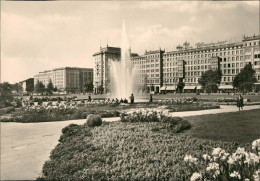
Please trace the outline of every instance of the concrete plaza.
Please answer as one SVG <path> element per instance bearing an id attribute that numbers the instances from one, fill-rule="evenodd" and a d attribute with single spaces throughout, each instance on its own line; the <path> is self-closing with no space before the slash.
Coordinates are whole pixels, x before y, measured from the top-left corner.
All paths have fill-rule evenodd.
<path id="1" fill-rule="evenodd" d="M 1 171 L 0 180 L 34 180 L 41 175 L 41 170 L 43 165 L 45 161 L 49 159 L 50 153 L 53 148 L 58 144 L 58 140 L 61 134 L 61 130 L 66 126 L 72 123 L 81 124 L 85 123 L 85 119 L 83 120 L 60 121 L 56 122 L 30 123 L 1 123 Z M 171 113 L 172 116 L 176 116 L 183 117 L 199 115 L 212 114 L 222 113 L 227 112 L 237 112 L 238 108 L 235 106 L 221 106 L 220 109 L 207 110 L 195 111 L 177 112 Z M 243 110 L 260 109 L 260 105 L 253 105 L 251 106 L 245 106 Z M 118 121 L 120 118 L 106 118 L 105 121 Z"/>

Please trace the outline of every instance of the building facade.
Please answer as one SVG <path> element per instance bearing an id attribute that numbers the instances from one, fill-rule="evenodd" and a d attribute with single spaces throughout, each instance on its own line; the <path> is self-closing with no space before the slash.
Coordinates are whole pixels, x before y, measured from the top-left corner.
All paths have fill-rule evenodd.
<path id="1" fill-rule="evenodd" d="M 131 57 L 132 63 L 132 65 L 136 68 L 138 73 L 136 83 L 139 84 L 139 88 L 148 92 L 160 92 L 160 88 L 162 87 L 163 83 L 163 55 L 165 51 L 161 50 L 157 50 L 155 51 L 146 51 L 144 55 L 140 56 L 133 56 Z"/>
<path id="2" fill-rule="evenodd" d="M 23 89 L 23 93 L 28 93 L 33 92 L 34 88 L 34 78 L 31 78 L 27 79 L 23 81 L 19 82 Z"/>
<path id="3" fill-rule="evenodd" d="M 198 81 L 202 74 L 204 72 L 210 69 L 219 69 L 222 73 L 222 79 L 219 87 L 219 91 L 222 92 L 232 91 L 233 89 L 232 83 L 236 75 L 243 69 L 246 64 L 251 64 L 256 73 L 257 83 L 255 89 L 260 83 L 260 35 L 256 36 L 255 35 L 249 37 L 243 36 L 242 41 L 238 42 L 229 42 L 225 41 L 214 43 L 204 44 L 206 43 L 197 43 L 193 48 L 187 40 L 183 45 L 178 45 L 174 51 L 164 52 L 166 51 L 160 49 L 155 51 L 147 51 L 142 55 L 131 56 L 132 64 L 137 70 L 138 78 L 136 81 L 141 89 L 156 93 L 165 92 L 175 92 L 177 88 L 177 84 L 181 81 L 185 83 L 184 92 L 197 92 L 201 90 L 201 86 L 199 85 Z M 102 84 L 104 85 L 109 73 L 109 66 L 106 65 L 108 60 L 120 61 L 120 48 L 107 47 L 105 48 L 100 48 L 100 52 L 93 55 L 95 59 L 94 80 L 95 89 Z M 259 90 L 259 88 L 254 90 Z"/>
<path id="4" fill-rule="evenodd" d="M 99 89 L 103 89 L 104 92 L 107 92 L 107 88 L 110 81 L 110 74 L 109 72 L 110 68 L 109 61 L 120 61 L 121 59 L 121 49 L 116 47 L 110 47 L 109 46 L 102 48 L 100 46 L 100 51 L 96 53 L 93 55 L 95 63 L 94 70 L 94 93 L 98 93 L 102 91 Z"/>
<path id="5" fill-rule="evenodd" d="M 36 84 L 38 80 L 42 82 L 45 86 L 46 87 L 50 81 L 51 80 L 55 88 L 56 86 L 58 90 L 63 91 L 67 90 L 68 91 L 74 91 L 82 89 L 87 84 L 93 84 L 93 69 L 91 68 L 86 68 L 68 67 L 64 67 L 62 68 L 58 68 L 41 72 L 39 72 L 39 74 L 34 76 L 34 85 Z"/>

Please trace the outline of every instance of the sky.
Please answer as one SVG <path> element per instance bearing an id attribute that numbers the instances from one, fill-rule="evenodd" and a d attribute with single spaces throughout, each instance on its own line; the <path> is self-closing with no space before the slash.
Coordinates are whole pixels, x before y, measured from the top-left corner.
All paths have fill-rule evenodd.
<path id="1" fill-rule="evenodd" d="M 169 51 L 175 50 L 177 45 L 187 41 L 194 45 L 199 42 L 209 43 L 227 40 L 239 40 L 245 34 L 250 36 L 259 34 L 259 1 L 142 1 L 1 1 L 1 82 L 7 81 L 11 83 L 15 83 L 32 77 L 42 71 L 62 67 L 79 67 L 94 68 L 94 63 L 93 54 L 99 51 L 100 46 L 111 46 L 120 47 L 121 37 L 122 22 L 125 21 L 129 41 L 130 41 L 132 52 L 142 55 L 147 50 L 155 50 L 160 48 Z"/>

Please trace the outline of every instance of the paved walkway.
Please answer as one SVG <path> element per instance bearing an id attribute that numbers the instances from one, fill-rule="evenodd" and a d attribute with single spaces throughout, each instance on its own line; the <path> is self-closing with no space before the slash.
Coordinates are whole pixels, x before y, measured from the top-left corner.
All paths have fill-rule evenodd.
<path id="1" fill-rule="evenodd" d="M 62 128 L 72 123 L 82 124 L 85 123 L 85 120 L 74 120 L 70 121 L 51 122 L 37 123 L 1 123 L 1 171 L 0 180 L 35 180 L 41 174 L 41 170 L 44 162 L 49 159 L 50 152 L 58 143 Z M 221 106 L 221 109 L 210 110 L 194 111 L 182 112 L 170 113 L 174 116 L 184 117 L 189 116 L 208 114 L 213 114 L 227 112 L 234 112 L 239 110 L 234 106 Z M 260 105 L 255 105 L 253 106 L 245 106 L 243 110 L 260 109 Z M 119 120 L 119 118 L 107 118 L 106 121 L 115 121 Z"/>

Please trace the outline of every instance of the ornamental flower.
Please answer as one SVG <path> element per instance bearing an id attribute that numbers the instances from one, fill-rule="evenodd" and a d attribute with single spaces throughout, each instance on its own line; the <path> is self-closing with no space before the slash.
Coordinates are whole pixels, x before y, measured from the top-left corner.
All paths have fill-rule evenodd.
<path id="1" fill-rule="evenodd" d="M 224 152 L 221 157 L 220 159 L 223 161 L 227 159 L 230 154 L 225 152 Z"/>
<path id="2" fill-rule="evenodd" d="M 205 169 L 208 171 L 215 170 L 219 170 L 219 164 L 215 162 L 211 163 L 209 163 L 208 167 Z"/>
<path id="3" fill-rule="evenodd" d="M 255 180 L 255 181 L 259 181 L 260 179 L 260 169 L 258 169 L 254 174 L 253 176 Z"/>
<path id="4" fill-rule="evenodd" d="M 201 180 L 202 179 L 202 175 L 200 173 L 194 172 L 196 173 L 192 173 L 194 174 L 192 175 L 190 180 L 193 181 Z"/>
<path id="5" fill-rule="evenodd" d="M 258 140 L 253 141 L 252 145 L 252 149 L 256 149 L 260 147 L 260 139 L 256 139 Z"/>
<path id="6" fill-rule="evenodd" d="M 235 171 L 232 171 L 234 172 L 230 174 L 230 177 L 235 178 L 241 179 L 241 177 L 239 173 Z"/>
<path id="7" fill-rule="evenodd" d="M 197 164 L 198 160 L 197 158 L 193 157 L 190 155 L 186 155 L 184 158 L 184 160 L 185 162 Z"/>
<path id="8" fill-rule="evenodd" d="M 254 164 L 258 164 L 260 160 L 260 159 L 256 154 L 249 152 L 250 153 L 246 155 L 246 159 L 245 159 L 244 163 L 247 163 L 253 165 Z"/>
<path id="9" fill-rule="evenodd" d="M 219 148 L 214 148 L 212 154 L 214 156 L 219 156 L 222 151 L 222 149 L 218 147 Z"/>
<path id="10" fill-rule="evenodd" d="M 210 160 L 210 156 L 207 154 L 203 154 L 204 161 L 205 160 Z"/>
<path id="11" fill-rule="evenodd" d="M 229 165 L 235 164 L 235 159 L 231 156 L 230 156 L 227 161 L 229 163 L 227 164 L 231 164 Z"/>

